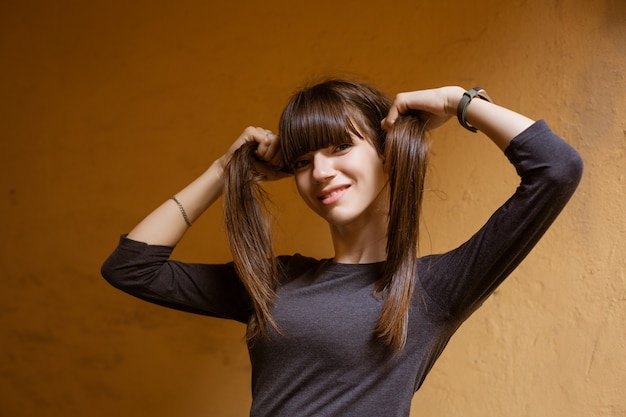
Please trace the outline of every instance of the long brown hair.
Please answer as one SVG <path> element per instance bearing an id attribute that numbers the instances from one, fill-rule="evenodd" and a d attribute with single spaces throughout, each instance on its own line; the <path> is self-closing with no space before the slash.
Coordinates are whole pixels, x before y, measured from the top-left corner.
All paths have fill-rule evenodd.
<path id="1" fill-rule="evenodd" d="M 418 112 L 410 112 L 400 117 L 388 132 L 383 131 L 380 124 L 390 108 L 391 100 L 378 90 L 368 85 L 344 80 L 329 80 L 303 89 L 292 96 L 280 117 L 279 132 L 284 170 L 290 172 L 293 162 L 300 156 L 308 152 L 349 141 L 351 133 L 371 142 L 383 159 L 385 171 L 388 177 L 390 198 L 387 237 L 387 257 L 381 276 L 376 284 L 376 291 L 384 300 L 375 331 L 378 337 L 397 352 L 405 346 L 407 336 L 409 309 L 415 286 L 419 221 L 429 145 L 424 137 L 425 118 Z M 259 184 L 263 177 L 254 169 L 253 144 L 247 144 L 235 152 L 226 169 L 224 200 L 227 234 L 234 262 L 240 277 L 251 297 L 254 310 L 248 325 L 247 337 L 251 342 L 260 336 L 267 336 L 268 326 L 280 331 L 271 314 L 279 279 L 279 273 L 271 242 L 270 230 L 265 209 L 263 191 Z"/>

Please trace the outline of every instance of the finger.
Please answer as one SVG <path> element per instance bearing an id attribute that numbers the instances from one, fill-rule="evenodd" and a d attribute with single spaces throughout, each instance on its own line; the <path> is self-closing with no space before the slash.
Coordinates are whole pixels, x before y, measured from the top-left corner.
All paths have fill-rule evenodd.
<path id="1" fill-rule="evenodd" d="M 398 118 L 402 113 L 400 109 L 397 105 L 393 105 L 390 109 L 386 117 L 382 120 L 381 125 L 383 129 L 383 130 L 387 130 L 392 127 Z"/>
<path id="2" fill-rule="evenodd" d="M 381 127 L 385 130 L 388 130 L 396 121 L 400 115 L 404 113 L 408 108 L 407 101 L 405 93 L 397 94 L 393 102 L 387 115 L 381 123 Z"/>
<path id="3" fill-rule="evenodd" d="M 268 163 L 279 170 L 282 167 L 283 157 L 280 145 L 280 139 L 277 134 L 270 134 L 271 142 L 267 153 Z"/>
<path id="4" fill-rule="evenodd" d="M 267 150 L 264 156 L 264 160 L 266 160 L 269 164 L 273 166 L 277 166 L 281 164 L 282 160 L 281 154 L 280 141 L 279 136 L 273 133 L 269 132 L 267 136 Z"/>
<path id="5" fill-rule="evenodd" d="M 254 139 L 258 142 L 258 147 L 256 153 L 257 157 L 272 165 L 280 163 L 280 149 L 278 136 L 269 130 L 262 129 L 262 134 L 260 130 Z"/>
<path id="6" fill-rule="evenodd" d="M 263 158 L 267 151 L 269 146 L 269 137 L 270 131 L 259 127 L 255 127 L 251 132 L 251 136 L 250 139 L 256 142 L 257 146 L 256 155 L 261 158 Z"/>

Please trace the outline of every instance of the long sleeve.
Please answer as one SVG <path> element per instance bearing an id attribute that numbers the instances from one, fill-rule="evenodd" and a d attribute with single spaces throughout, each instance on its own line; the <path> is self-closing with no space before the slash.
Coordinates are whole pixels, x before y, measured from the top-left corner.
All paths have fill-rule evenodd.
<path id="1" fill-rule="evenodd" d="M 132 240 L 122 236 L 117 247 L 104 263 L 101 270 L 103 277 L 113 286 L 140 299 L 171 308 L 203 315 L 231 319 L 246 323 L 251 311 L 250 300 L 231 263 L 214 265 L 186 263 L 169 260 L 173 247 L 150 245 Z"/>
<path id="2" fill-rule="evenodd" d="M 544 121 L 538 121 L 515 138 L 505 152 L 521 179 L 521 183 L 512 197 L 494 213 L 483 227 L 462 246 L 445 254 L 429 257 L 429 270 L 434 273 L 420 277 L 423 287 L 430 297 L 454 317 L 462 320 L 472 313 L 519 264 L 527 255 L 557 217 L 575 191 L 582 174 L 582 160 L 575 150 L 551 131 Z"/>

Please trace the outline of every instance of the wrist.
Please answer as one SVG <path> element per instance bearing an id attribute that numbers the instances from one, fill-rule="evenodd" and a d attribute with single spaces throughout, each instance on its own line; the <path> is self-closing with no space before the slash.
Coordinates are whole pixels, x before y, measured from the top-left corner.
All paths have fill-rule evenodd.
<path id="1" fill-rule="evenodd" d="M 479 130 L 470 124 L 468 122 L 466 118 L 468 108 L 475 98 L 489 102 L 493 102 L 485 90 L 479 87 L 475 87 L 464 92 L 457 106 L 456 115 L 459 122 L 463 127 L 470 131 L 475 133 Z"/>
<path id="2" fill-rule="evenodd" d="M 214 161 L 205 172 L 203 176 L 207 177 L 213 181 L 219 180 L 221 184 L 223 181 L 224 175 L 228 161 L 228 157 L 222 156 Z"/>
<path id="3" fill-rule="evenodd" d="M 449 87 L 449 91 L 447 95 L 445 103 L 444 108 L 445 113 L 449 116 L 456 116 L 458 107 L 461 100 L 463 96 L 466 91 L 465 89 L 459 86 L 452 86 L 454 87 Z"/>
<path id="4" fill-rule="evenodd" d="M 229 162 L 232 156 L 232 154 L 230 153 L 226 153 L 214 161 L 211 166 L 210 169 L 219 173 L 220 175 L 224 173 Z"/>

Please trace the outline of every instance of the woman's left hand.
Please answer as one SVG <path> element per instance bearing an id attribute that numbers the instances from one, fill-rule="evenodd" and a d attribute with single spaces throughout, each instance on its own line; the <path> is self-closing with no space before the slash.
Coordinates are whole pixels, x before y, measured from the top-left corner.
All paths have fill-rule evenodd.
<path id="1" fill-rule="evenodd" d="M 428 121 L 426 125 L 426 129 L 433 129 L 442 125 L 456 114 L 456 110 L 465 90 L 460 87 L 449 86 L 433 89 L 421 90 L 410 92 L 405 92 L 397 94 L 388 114 L 381 123 L 382 129 L 387 130 L 392 126 L 400 115 L 405 113 L 410 110 L 420 111 L 425 114 Z"/>

